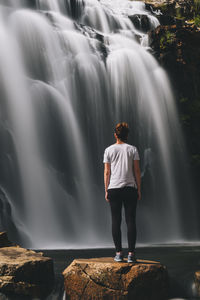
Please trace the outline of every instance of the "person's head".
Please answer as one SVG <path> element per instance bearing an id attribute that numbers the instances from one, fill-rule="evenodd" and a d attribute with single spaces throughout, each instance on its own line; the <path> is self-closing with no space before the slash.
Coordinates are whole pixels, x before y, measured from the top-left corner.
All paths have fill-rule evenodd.
<path id="1" fill-rule="evenodd" d="M 115 138 L 118 139 L 123 142 L 126 142 L 128 137 L 129 129 L 128 124 L 125 122 L 121 122 L 123 123 L 118 123 L 115 128 L 114 132 L 115 134 Z"/>

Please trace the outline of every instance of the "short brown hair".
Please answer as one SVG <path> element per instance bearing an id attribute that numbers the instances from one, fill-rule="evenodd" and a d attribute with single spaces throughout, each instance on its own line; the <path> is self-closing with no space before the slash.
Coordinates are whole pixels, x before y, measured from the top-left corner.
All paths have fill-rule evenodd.
<path id="1" fill-rule="evenodd" d="M 123 123 L 118 123 L 116 126 L 114 131 L 119 139 L 124 142 L 125 141 L 126 141 L 128 137 L 129 129 L 128 124 L 125 122 L 121 122 Z"/>

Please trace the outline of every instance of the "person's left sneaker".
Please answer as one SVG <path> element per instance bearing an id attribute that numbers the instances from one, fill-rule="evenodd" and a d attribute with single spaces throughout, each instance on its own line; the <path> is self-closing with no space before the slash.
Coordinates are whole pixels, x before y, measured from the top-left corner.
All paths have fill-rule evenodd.
<path id="1" fill-rule="evenodd" d="M 131 254 L 128 254 L 127 261 L 129 263 L 136 263 L 137 261 L 135 253 Z"/>
<path id="2" fill-rule="evenodd" d="M 119 254 L 117 252 L 114 258 L 114 260 L 118 262 L 122 262 L 123 260 L 123 254 Z"/>

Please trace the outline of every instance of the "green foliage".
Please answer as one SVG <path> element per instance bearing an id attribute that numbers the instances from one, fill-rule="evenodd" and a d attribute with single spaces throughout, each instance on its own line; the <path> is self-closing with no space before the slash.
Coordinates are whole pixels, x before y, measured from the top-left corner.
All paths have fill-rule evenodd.
<path id="1" fill-rule="evenodd" d="M 190 122 L 191 116 L 187 114 L 181 114 L 180 119 L 181 119 L 181 123 L 186 126 L 189 126 L 190 124 Z"/>
<path id="2" fill-rule="evenodd" d="M 163 14 L 164 13 L 168 11 L 168 5 L 164 4 L 162 4 L 161 3 L 160 8 Z"/>
<path id="3" fill-rule="evenodd" d="M 193 124 L 193 128 L 194 128 L 196 132 L 197 130 L 200 131 L 200 129 L 198 125 L 200 120 L 200 99 L 195 100 L 191 100 L 187 98 L 180 98 L 179 100 L 181 111 L 181 121 L 186 125 L 191 125 L 190 122 Z"/>
<path id="4" fill-rule="evenodd" d="M 198 27 L 200 27 L 200 0 L 194 0 L 193 12 L 194 16 L 194 24 Z"/>
<path id="5" fill-rule="evenodd" d="M 165 49 L 175 41 L 175 33 L 169 32 L 171 31 L 166 31 L 163 35 L 160 40 L 160 48 L 164 50 Z"/>
<path id="6" fill-rule="evenodd" d="M 194 24 L 198 27 L 200 27 L 200 15 L 197 15 L 194 19 Z"/>
<path id="7" fill-rule="evenodd" d="M 194 0 L 194 8 L 196 13 L 198 13 L 200 10 L 200 0 Z"/>
<path id="8" fill-rule="evenodd" d="M 200 101 L 199 100 L 195 100 L 195 102 L 194 100 L 191 106 L 191 113 L 195 115 L 195 116 L 199 118 L 200 121 Z"/>
<path id="9" fill-rule="evenodd" d="M 182 15 L 181 9 L 179 6 L 175 11 L 175 15 L 176 19 L 183 20 L 186 18 Z"/>
<path id="10" fill-rule="evenodd" d="M 188 100 L 188 98 L 184 97 L 182 98 L 180 98 L 179 102 L 182 103 L 186 103 Z"/>

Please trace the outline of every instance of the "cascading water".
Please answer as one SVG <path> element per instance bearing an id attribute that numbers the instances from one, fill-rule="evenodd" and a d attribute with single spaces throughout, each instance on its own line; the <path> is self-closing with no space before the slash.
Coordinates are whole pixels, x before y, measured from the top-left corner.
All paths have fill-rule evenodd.
<path id="1" fill-rule="evenodd" d="M 187 218 L 191 217 L 190 228 L 192 239 L 198 235 L 195 229 L 195 210 L 186 201 L 190 192 L 186 172 L 184 148 L 171 89 L 166 75 L 149 52 L 148 35 L 135 27 L 128 16 L 139 15 L 146 15 L 152 29 L 159 25 L 157 19 L 146 10 L 143 2 L 124 0 L 38 0 L 30 4 L 27 0 L 11 1 L 0 1 L 0 42 L 0 68 L 1 120 L 0 137 L 1 141 L 0 158 L 1 169 L 0 173 L 2 218 L 1 226 L 8 231 L 13 238 L 25 246 L 37 248 L 61 248 L 106 246 L 112 245 L 110 229 L 110 215 L 109 208 L 104 198 L 102 157 L 104 149 L 113 142 L 113 128 L 118 121 L 126 121 L 130 124 L 131 132 L 129 142 L 137 146 L 140 151 L 143 180 L 143 199 L 139 205 L 138 216 L 139 242 L 150 243 L 183 240 L 187 240 L 185 213 L 187 204 Z"/>

